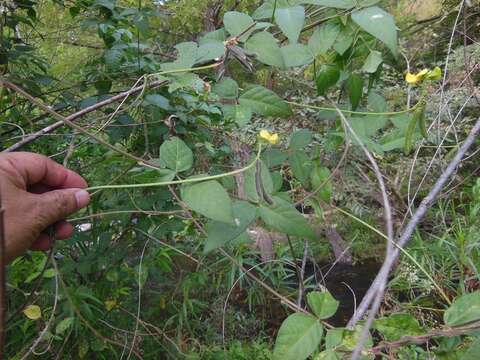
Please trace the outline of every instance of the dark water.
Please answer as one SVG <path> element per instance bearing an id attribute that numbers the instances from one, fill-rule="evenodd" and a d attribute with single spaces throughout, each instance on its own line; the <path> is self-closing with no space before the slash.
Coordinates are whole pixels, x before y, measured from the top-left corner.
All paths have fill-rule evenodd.
<path id="1" fill-rule="evenodd" d="M 327 320 L 331 324 L 338 327 L 345 326 L 348 321 L 353 314 L 355 306 L 359 304 L 380 269 L 381 265 L 375 261 L 367 261 L 363 263 L 355 265 L 337 264 L 317 264 L 315 267 L 312 263 L 307 265 L 305 271 L 305 279 L 316 274 L 316 278 L 317 284 L 321 285 L 327 288 L 334 298 L 340 302 L 339 308 L 335 316 Z M 311 280 L 308 284 L 314 284 L 315 280 Z"/>

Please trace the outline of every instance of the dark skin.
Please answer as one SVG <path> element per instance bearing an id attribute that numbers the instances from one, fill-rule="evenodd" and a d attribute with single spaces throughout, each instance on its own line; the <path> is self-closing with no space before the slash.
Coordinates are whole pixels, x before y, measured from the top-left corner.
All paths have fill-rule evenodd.
<path id="1" fill-rule="evenodd" d="M 44 156 L 36 154 L 23 152 L 12 153 L 0 154 L 0 185 L 1 205 L 4 210 L 5 238 L 5 260 L 8 264 L 17 257 L 25 253 L 28 249 L 45 251 L 51 248 L 54 240 L 48 235 L 53 226 L 55 239 L 68 239 L 73 233 L 73 226 L 64 219 L 89 204 L 90 196 L 84 189 L 88 186 L 86 181 L 79 175 Z"/>

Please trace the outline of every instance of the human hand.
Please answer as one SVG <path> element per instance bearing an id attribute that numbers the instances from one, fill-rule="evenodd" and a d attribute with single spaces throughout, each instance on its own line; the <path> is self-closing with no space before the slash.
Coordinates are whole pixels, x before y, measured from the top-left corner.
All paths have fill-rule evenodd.
<path id="1" fill-rule="evenodd" d="M 65 239 L 71 236 L 73 232 L 73 226 L 65 221 L 68 216 L 87 205 L 90 199 L 88 192 L 82 189 L 87 187 L 86 181 L 78 174 L 65 168 L 47 157 L 33 153 L 21 152 L 0 154 L 0 187 L 1 205 L 4 210 L 5 260 L 8 263 L 18 256 L 22 255 L 28 249 L 45 251 L 52 247 L 54 239 L 50 238 L 49 234 L 43 233 L 50 225 L 54 226 L 55 239 Z"/>

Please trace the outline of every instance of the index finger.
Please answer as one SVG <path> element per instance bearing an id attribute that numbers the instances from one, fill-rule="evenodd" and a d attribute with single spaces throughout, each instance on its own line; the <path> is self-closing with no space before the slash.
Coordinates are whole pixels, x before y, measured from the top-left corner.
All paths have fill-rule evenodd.
<path id="1" fill-rule="evenodd" d="M 26 185 L 43 184 L 56 189 L 75 188 L 86 188 L 88 183 L 78 174 L 66 168 L 45 156 L 33 153 L 23 152 L 14 152 L 6 155 L 6 158 L 9 163 L 22 177 Z"/>

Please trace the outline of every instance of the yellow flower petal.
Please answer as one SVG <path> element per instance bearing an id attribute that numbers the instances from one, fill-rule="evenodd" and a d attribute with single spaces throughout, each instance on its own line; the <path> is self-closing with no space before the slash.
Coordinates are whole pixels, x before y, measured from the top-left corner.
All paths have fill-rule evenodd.
<path id="1" fill-rule="evenodd" d="M 273 144 L 277 144 L 279 142 L 279 138 L 278 134 L 274 133 L 276 134 L 272 134 L 269 140 L 270 143 Z"/>
<path id="2" fill-rule="evenodd" d="M 36 320 L 40 319 L 42 315 L 41 312 L 41 308 L 37 305 L 28 305 L 23 311 L 24 315 L 28 318 L 32 320 Z"/>
<path id="3" fill-rule="evenodd" d="M 279 138 L 278 134 L 274 133 L 272 134 L 267 130 L 264 129 L 259 132 L 260 139 L 261 138 L 265 140 L 271 144 L 277 144 L 279 140 Z"/>
<path id="4" fill-rule="evenodd" d="M 262 138 L 268 141 L 268 140 L 270 137 L 271 136 L 269 131 L 268 131 L 264 129 L 262 130 L 261 130 L 259 134 L 261 138 Z"/>
<path id="5" fill-rule="evenodd" d="M 409 72 L 407 74 L 405 79 L 407 83 L 411 84 L 415 84 L 419 82 L 420 80 L 420 78 L 416 75 L 413 74 Z"/>

